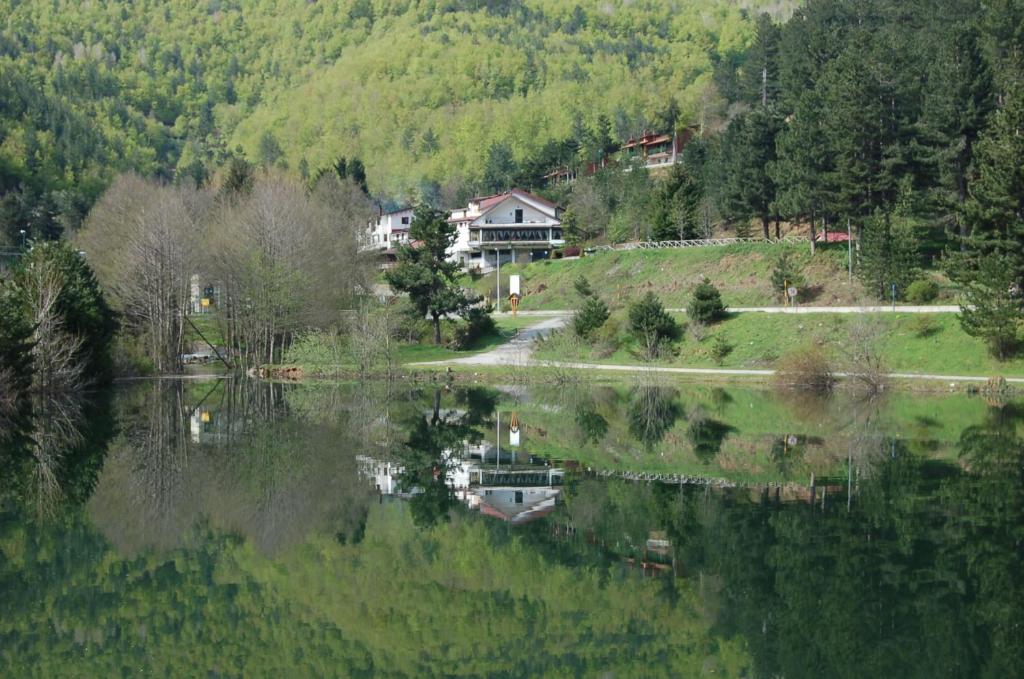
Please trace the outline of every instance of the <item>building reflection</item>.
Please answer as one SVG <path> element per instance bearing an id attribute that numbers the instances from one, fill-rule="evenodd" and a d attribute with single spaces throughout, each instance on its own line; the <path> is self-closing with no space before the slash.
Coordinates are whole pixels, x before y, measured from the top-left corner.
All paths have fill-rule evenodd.
<path id="1" fill-rule="evenodd" d="M 470 509 L 514 525 L 520 525 L 536 520 L 553 512 L 560 502 L 565 470 L 527 453 L 525 428 L 515 413 L 495 413 L 494 440 L 463 440 L 458 446 L 446 448 L 434 469 L 435 481 L 443 475 L 445 484 L 459 501 Z M 364 455 L 357 458 L 361 475 L 372 483 L 381 496 L 411 499 L 425 491 L 417 485 L 403 484 L 403 478 L 409 478 L 402 462 Z"/>

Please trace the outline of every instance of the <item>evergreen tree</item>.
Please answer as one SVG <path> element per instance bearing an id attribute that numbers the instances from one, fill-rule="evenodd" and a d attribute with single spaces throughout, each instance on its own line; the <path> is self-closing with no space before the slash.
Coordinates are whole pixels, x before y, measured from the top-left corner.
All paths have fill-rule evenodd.
<path id="1" fill-rule="evenodd" d="M 220 190 L 220 195 L 232 201 L 240 196 L 248 195 L 252 190 L 254 183 L 254 168 L 243 157 L 233 156 L 230 161 L 226 176 Z"/>
<path id="2" fill-rule="evenodd" d="M 726 313 L 719 291 L 708 279 L 704 278 L 702 282 L 695 288 L 687 309 L 687 315 L 694 321 L 707 324 L 716 322 L 724 318 Z"/>
<path id="3" fill-rule="evenodd" d="M 781 31 L 768 14 L 764 13 L 757 17 L 755 42 L 748 51 L 742 68 L 741 87 L 743 99 L 752 106 L 762 106 L 777 105 L 780 90 L 778 54 Z"/>
<path id="4" fill-rule="evenodd" d="M 1004 254 L 982 256 L 979 260 L 975 260 L 959 279 L 961 283 L 960 291 L 962 296 L 960 320 L 965 333 L 986 340 L 992 354 L 1002 359 L 1007 357 L 1017 349 L 1020 338 L 1020 331 L 1024 324 L 1024 297 L 1020 283 L 1014 274 L 1015 263 L 1012 258 Z"/>
<path id="5" fill-rule="evenodd" d="M 1018 284 L 1024 284 L 1024 175 L 1024 87 L 1016 85 L 1006 93 L 1003 107 L 994 113 L 990 127 L 985 131 L 978 143 L 969 191 L 969 198 L 964 206 L 964 219 L 969 229 L 967 249 L 981 258 L 991 255 L 999 255 L 1005 257 Z"/>
<path id="6" fill-rule="evenodd" d="M 666 312 L 661 302 L 653 292 L 647 292 L 641 299 L 633 303 L 629 309 L 629 317 L 630 329 L 634 336 L 644 347 L 646 358 L 651 359 L 655 358 L 664 344 L 677 339 L 681 336 L 681 328 L 674 318 Z"/>
<path id="7" fill-rule="evenodd" d="M 916 146 L 919 159 L 928 175 L 932 198 L 936 208 L 950 217 L 954 231 L 962 243 L 968 238 L 967 226 L 962 214 L 964 204 L 968 197 L 967 182 L 976 144 L 993 105 L 993 84 L 990 70 L 981 52 L 975 27 L 969 22 L 951 28 L 952 35 L 937 35 L 933 66 L 929 70 L 922 113 L 918 122 Z"/>
<path id="8" fill-rule="evenodd" d="M 776 137 L 783 121 L 772 107 L 759 107 L 733 120 L 722 139 L 721 152 L 721 166 L 725 176 L 722 191 L 727 213 L 737 219 L 760 219 L 763 235 L 766 240 L 771 237 L 769 229 L 770 222 L 775 213 L 775 184 L 768 170 L 776 158 Z"/>
<path id="9" fill-rule="evenodd" d="M 456 228 L 446 220 L 445 214 L 426 205 L 419 205 L 415 210 L 409 234 L 410 243 L 399 247 L 397 265 L 385 274 L 386 280 L 395 290 L 408 293 L 410 300 L 420 317 L 430 317 L 433 324 L 435 344 L 441 345 L 441 319 L 454 314 L 465 318 L 480 298 L 468 295 L 459 282 L 459 264 L 448 260 L 447 253 L 456 241 Z"/>
<path id="10" fill-rule="evenodd" d="M 892 286 L 896 285 L 896 294 L 898 298 L 903 298 L 911 282 L 917 278 L 920 266 L 918 241 L 908 225 L 894 226 L 889 216 L 876 216 L 867 221 L 863 229 L 857 272 L 869 292 L 881 299 L 890 299 Z"/>

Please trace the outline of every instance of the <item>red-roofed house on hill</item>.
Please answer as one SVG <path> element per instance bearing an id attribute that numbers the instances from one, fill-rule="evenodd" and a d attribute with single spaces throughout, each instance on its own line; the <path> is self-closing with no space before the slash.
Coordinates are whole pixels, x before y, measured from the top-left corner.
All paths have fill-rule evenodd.
<path id="1" fill-rule="evenodd" d="M 504 263 L 515 261 L 532 261 L 549 257 L 551 250 L 565 245 L 561 222 L 562 208 L 549 201 L 519 188 L 502 193 L 470 200 L 467 207 L 453 210 L 448 221 L 457 227 L 457 239 L 450 256 L 467 269 L 491 270 L 500 261 Z"/>

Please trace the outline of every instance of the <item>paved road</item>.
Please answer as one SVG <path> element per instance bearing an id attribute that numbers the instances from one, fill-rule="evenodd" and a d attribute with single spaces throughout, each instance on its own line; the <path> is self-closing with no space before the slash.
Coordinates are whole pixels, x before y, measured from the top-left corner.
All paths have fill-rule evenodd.
<path id="1" fill-rule="evenodd" d="M 692 375 L 759 377 L 771 377 L 777 371 L 770 369 L 688 368 L 641 365 L 627 365 L 541 360 L 530 357 L 534 340 L 564 326 L 568 320 L 568 315 L 564 314 L 542 320 L 519 333 L 514 339 L 487 352 L 464 358 L 410 364 L 416 366 L 471 365 L 498 367 L 506 366 L 558 368 L 575 370 Z M 985 382 L 992 376 L 973 376 L 899 372 L 888 374 L 889 378 L 898 379 L 957 382 Z M 1024 384 L 1024 377 L 1010 377 L 1005 380 L 1010 383 Z M 839 372 L 836 376 L 849 378 L 849 374 Z"/>
<path id="2" fill-rule="evenodd" d="M 770 313 L 803 314 L 832 313 L 843 314 L 866 313 L 940 313 L 959 313 L 960 307 L 956 305 L 939 305 L 927 306 L 897 305 L 894 310 L 893 305 L 878 305 L 874 306 L 807 306 L 785 307 L 728 307 L 727 312 L 744 313 Z M 536 310 L 532 311 L 520 311 L 518 315 L 526 317 L 553 317 L 570 315 L 574 312 L 570 310 Z M 669 308 L 668 311 L 676 313 L 685 313 L 685 308 Z M 499 316 L 509 316 L 508 312 L 502 312 Z"/>

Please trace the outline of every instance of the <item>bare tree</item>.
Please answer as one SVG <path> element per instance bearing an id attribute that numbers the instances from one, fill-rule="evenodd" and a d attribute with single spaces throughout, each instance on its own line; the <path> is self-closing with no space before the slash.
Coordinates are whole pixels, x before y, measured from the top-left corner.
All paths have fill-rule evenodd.
<path id="1" fill-rule="evenodd" d="M 32 381 L 33 390 L 43 392 L 74 391 L 83 385 L 84 362 L 81 355 L 83 340 L 67 332 L 57 306 L 67 284 L 67 277 L 53 259 L 41 259 L 25 269 L 22 279 L 22 291 L 29 315 L 30 324 L 33 328 L 30 351 L 33 366 Z"/>
<path id="2" fill-rule="evenodd" d="M 190 295 L 191 275 L 195 273 L 198 226 L 208 211 L 210 201 L 193 188 L 161 186 L 132 175 L 118 177 L 91 212 L 78 239 L 79 245 L 84 248 L 95 271 L 123 315 L 127 328 L 143 341 L 146 351 L 158 371 L 176 370 L 179 366 L 184 332 L 184 319 Z"/>
<path id="3" fill-rule="evenodd" d="M 870 394 L 874 394 L 884 390 L 888 379 L 888 368 L 885 361 L 883 344 L 886 332 L 886 328 L 881 318 L 866 314 L 856 314 L 849 324 L 843 357 L 845 371 L 858 387 Z"/>
<path id="4" fill-rule="evenodd" d="M 271 174 L 258 180 L 251 193 L 233 203 L 223 205 L 206 229 L 207 270 L 221 284 L 220 310 L 225 321 L 228 339 L 249 365 L 275 361 L 284 352 L 297 331 L 313 327 L 338 327 L 341 323 L 343 310 L 352 307 L 357 291 L 368 288 L 369 276 L 358 252 L 358 234 L 364 229 L 370 206 L 364 195 L 349 183 L 327 175 L 309 195 L 301 185 Z"/>

